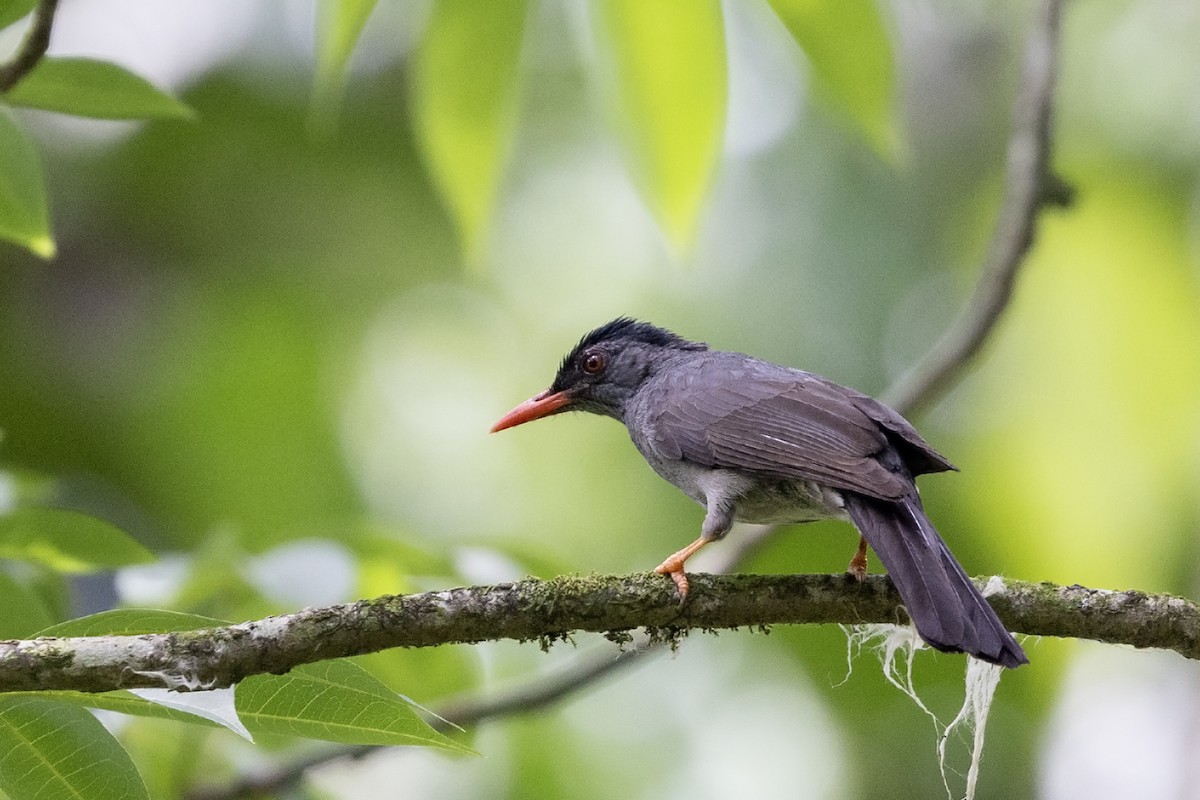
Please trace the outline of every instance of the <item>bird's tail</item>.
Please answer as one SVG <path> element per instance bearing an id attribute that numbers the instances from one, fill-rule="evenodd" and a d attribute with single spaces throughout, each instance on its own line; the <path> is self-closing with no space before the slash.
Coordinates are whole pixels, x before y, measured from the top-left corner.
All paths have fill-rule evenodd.
<path id="1" fill-rule="evenodd" d="M 923 511 L 919 498 L 915 492 L 899 501 L 888 501 L 851 493 L 845 493 L 846 508 L 851 518 L 884 565 L 897 589 L 919 634 L 931 647 L 948 652 L 965 652 L 982 660 L 1012 668 L 1028 662 L 1024 651 L 1002 624 L 991 607 L 975 587 Z"/>

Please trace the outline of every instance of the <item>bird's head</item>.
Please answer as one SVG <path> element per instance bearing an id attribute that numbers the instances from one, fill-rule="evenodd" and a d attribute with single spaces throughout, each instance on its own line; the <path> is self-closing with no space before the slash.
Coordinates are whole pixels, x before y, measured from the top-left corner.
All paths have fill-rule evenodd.
<path id="1" fill-rule="evenodd" d="M 519 405 L 499 420 L 492 428 L 493 432 L 566 411 L 586 411 L 621 419 L 625 403 L 655 370 L 681 352 L 707 350 L 706 344 L 686 340 L 671 332 L 648 323 L 621 317 L 586 334 L 564 358 L 552 383 L 548 389 Z"/>

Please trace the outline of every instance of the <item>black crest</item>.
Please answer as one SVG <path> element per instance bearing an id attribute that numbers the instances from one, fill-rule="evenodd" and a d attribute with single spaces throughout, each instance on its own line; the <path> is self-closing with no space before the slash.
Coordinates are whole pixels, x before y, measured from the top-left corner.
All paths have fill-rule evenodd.
<path id="1" fill-rule="evenodd" d="M 659 347 L 687 350 L 707 350 L 707 344 L 687 340 L 670 331 L 646 322 L 639 321 L 628 317 L 619 317 L 585 334 L 577 345 L 564 357 L 561 369 L 567 369 L 582 351 L 600 343 L 608 341 L 617 341 L 638 342 Z"/>
<path id="2" fill-rule="evenodd" d="M 674 347 L 679 349 L 702 350 L 708 348 L 704 344 L 687 340 L 670 331 L 645 322 L 626 317 L 620 317 L 592 331 L 585 335 L 574 349 L 576 352 L 603 341 L 619 339 L 631 340 L 662 347 Z"/>

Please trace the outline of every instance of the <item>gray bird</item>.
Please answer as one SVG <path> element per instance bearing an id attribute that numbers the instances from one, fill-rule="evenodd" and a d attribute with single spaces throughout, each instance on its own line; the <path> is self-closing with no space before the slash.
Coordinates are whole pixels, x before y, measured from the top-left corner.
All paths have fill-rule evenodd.
<path id="1" fill-rule="evenodd" d="M 626 425 L 635 446 L 655 471 L 707 509 L 699 539 L 667 558 L 655 571 L 672 577 L 682 599 L 688 594 L 685 561 L 705 545 L 726 536 L 735 520 L 753 523 L 798 523 L 831 518 L 851 521 L 862 535 L 849 572 L 861 580 L 865 575 L 868 543 L 885 566 L 923 640 L 938 650 L 968 654 L 1013 669 L 1029 659 L 964 572 L 924 512 L 914 480 L 915 475 L 955 469 L 895 411 L 868 396 L 814 374 L 731 352 L 717 351 L 647 323 L 621 317 L 585 335 L 564 359 L 550 388 L 513 409 L 493 426 L 493 432 L 566 411 L 585 411 L 614 418 Z"/>

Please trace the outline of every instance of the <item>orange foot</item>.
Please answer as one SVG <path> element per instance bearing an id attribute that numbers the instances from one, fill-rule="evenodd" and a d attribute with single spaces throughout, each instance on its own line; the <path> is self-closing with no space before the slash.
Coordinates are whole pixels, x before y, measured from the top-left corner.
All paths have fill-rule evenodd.
<path id="1" fill-rule="evenodd" d="M 848 572 L 857 582 L 861 582 L 865 580 L 868 572 L 867 565 L 867 542 L 865 538 L 860 536 L 860 540 L 858 548 L 848 565 Z"/>
<path id="2" fill-rule="evenodd" d="M 677 588 L 681 604 L 685 600 L 689 590 L 689 582 L 684 567 L 686 560 L 711 541 L 701 537 L 682 549 L 671 555 L 655 568 L 654 572 L 670 576 Z"/>

